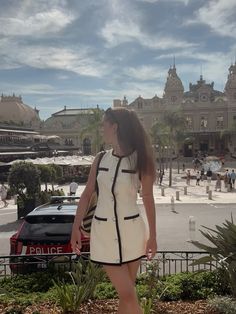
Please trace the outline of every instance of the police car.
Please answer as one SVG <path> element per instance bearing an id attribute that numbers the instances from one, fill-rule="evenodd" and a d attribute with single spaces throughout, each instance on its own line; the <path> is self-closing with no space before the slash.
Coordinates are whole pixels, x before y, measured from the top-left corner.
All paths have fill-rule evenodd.
<path id="1" fill-rule="evenodd" d="M 10 239 L 10 254 L 12 257 L 10 260 L 10 267 L 12 272 L 18 273 L 22 273 L 34 270 L 38 268 L 46 267 L 48 263 L 49 257 L 46 255 L 54 254 L 72 253 L 70 242 L 72 227 L 77 207 L 79 197 L 73 196 L 53 196 L 49 202 L 36 208 L 25 217 L 18 231 Z M 82 247 L 81 252 L 89 252 L 89 238 L 81 234 Z M 37 255 L 45 255 L 44 257 L 37 258 Z M 22 255 L 22 259 L 18 257 Z"/>

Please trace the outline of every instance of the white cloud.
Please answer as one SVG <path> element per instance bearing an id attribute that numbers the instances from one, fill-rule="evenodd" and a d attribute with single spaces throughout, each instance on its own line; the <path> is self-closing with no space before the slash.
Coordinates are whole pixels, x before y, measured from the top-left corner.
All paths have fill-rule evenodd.
<path id="1" fill-rule="evenodd" d="M 184 5 L 188 5 L 188 3 L 192 0 L 165 0 L 166 4 L 168 2 L 180 2 L 186 4 Z M 137 0 L 136 1 L 141 2 L 156 3 L 161 1 L 159 0 Z"/>
<path id="2" fill-rule="evenodd" d="M 146 66 L 140 66 L 133 68 L 135 67 L 129 67 L 124 70 L 124 74 L 135 79 L 140 81 L 157 80 L 164 80 L 162 79 L 166 76 L 167 70 L 166 68 L 159 66 L 150 65 Z"/>
<path id="3" fill-rule="evenodd" d="M 137 43 L 144 47 L 151 49 L 158 49 L 162 50 L 169 49 L 193 47 L 197 45 L 196 44 L 168 35 L 158 32 L 154 35 L 143 31 L 143 19 L 145 16 L 143 12 L 137 9 L 137 7 L 133 5 L 133 1 L 110 0 L 109 3 L 107 16 L 108 18 L 103 27 L 103 28 L 97 31 L 98 35 L 104 39 L 108 48 L 112 48 L 124 43 Z M 175 0 L 178 1 L 185 1 L 183 0 Z"/>
<path id="4" fill-rule="evenodd" d="M 0 35 L 9 36 L 31 36 L 38 37 L 38 36 L 57 32 L 64 28 L 74 20 L 74 16 L 70 13 L 63 12 L 62 10 L 52 8 L 50 11 L 42 11 L 38 12 L 31 16 L 25 16 L 24 14 L 20 14 L 16 17 L 0 17 L 0 25 L 1 23 Z"/>
<path id="5" fill-rule="evenodd" d="M 223 36 L 236 37 L 236 0 L 210 0 L 196 12 L 196 18 L 192 20 L 187 20 L 185 24 L 202 23 L 208 25 L 214 32 Z"/>
<path id="6" fill-rule="evenodd" d="M 89 57 L 90 53 L 89 49 L 85 48 L 78 48 L 78 52 L 69 48 L 61 48 L 46 46 L 20 46 L 16 43 L 5 41 L 5 45 L 0 43 L 1 51 L 1 55 L 6 57 L 0 61 L 0 69 L 13 68 L 19 68 L 23 66 L 27 66 L 35 68 L 44 69 L 55 69 L 71 71 L 81 75 L 96 77 L 100 77 L 104 75 L 109 71 L 108 66 L 104 64 L 97 61 L 93 56 Z"/>
<path id="7" fill-rule="evenodd" d="M 125 85 L 122 89 L 123 92 L 118 95 L 126 95 L 129 102 L 129 103 L 133 101 L 139 96 L 150 99 L 151 98 L 155 96 L 155 93 L 158 97 L 162 97 L 164 88 L 165 80 L 165 78 L 163 78 L 163 83 L 153 82 L 152 83 L 148 82 L 144 82 L 140 83 L 136 82 L 130 82 Z M 122 96 L 121 96 L 122 99 L 124 97 Z M 120 98 L 119 97 L 115 97 L 118 98 Z"/>
<path id="8" fill-rule="evenodd" d="M 117 19 L 115 20 L 109 21 L 101 31 L 100 35 L 106 40 L 108 47 L 114 47 L 119 45 L 123 43 L 132 42 L 136 42 L 143 46 L 153 49 L 158 49 L 163 50 L 171 48 L 184 48 L 196 46 L 197 45 L 186 41 L 175 38 L 164 36 L 160 33 L 155 36 L 146 33 L 141 31 L 139 25 L 132 21 L 125 21 Z"/>

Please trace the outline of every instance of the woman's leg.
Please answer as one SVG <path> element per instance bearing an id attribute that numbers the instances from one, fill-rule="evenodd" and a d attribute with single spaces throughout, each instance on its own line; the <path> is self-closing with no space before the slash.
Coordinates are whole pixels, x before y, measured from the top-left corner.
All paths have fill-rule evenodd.
<path id="1" fill-rule="evenodd" d="M 142 311 L 138 303 L 135 287 L 135 281 L 137 272 L 139 265 L 139 261 L 133 262 L 119 266 L 113 266 L 103 265 L 106 272 L 117 292 L 119 297 L 119 305 L 118 314 L 142 314 Z"/>

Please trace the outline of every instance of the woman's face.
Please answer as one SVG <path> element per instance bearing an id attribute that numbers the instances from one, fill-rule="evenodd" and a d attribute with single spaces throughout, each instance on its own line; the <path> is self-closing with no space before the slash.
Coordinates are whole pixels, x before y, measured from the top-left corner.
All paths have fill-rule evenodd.
<path id="1" fill-rule="evenodd" d="M 103 138 L 106 144 L 113 144 L 116 138 L 117 123 L 112 123 L 107 119 L 105 115 L 104 115 L 102 123 L 102 132 Z"/>

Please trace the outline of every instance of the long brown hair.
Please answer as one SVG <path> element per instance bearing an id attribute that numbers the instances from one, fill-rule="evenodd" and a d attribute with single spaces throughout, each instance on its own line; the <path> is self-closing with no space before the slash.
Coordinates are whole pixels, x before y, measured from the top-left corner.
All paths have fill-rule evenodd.
<path id="1" fill-rule="evenodd" d="M 126 108 L 120 107 L 114 108 L 108 108 L 105 112 L 105 117 L 111 124 L 117 123 L 117 136 L 119 144 L 122 150 L 127 154 L 133 151 L 137 151 L 137 163 L 136 167 L 140 175 L 145 174 L 150 175 L 155 179 L 155 167 L 152 148 L 149 138 L 142 125 L 135 111 Z"/>

